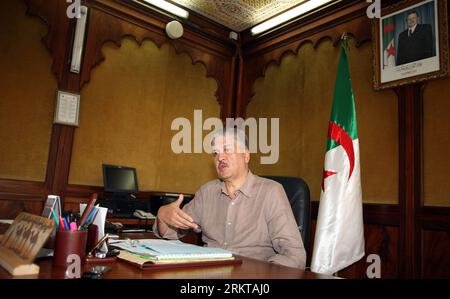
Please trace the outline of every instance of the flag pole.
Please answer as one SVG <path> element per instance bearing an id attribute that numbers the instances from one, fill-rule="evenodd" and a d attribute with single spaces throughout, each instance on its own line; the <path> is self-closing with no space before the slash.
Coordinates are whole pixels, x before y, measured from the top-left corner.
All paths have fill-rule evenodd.
<path id="1" fill-rule="evenodd" d="M 348 41 L 349 37 L 346 31 L 345 30 L 341 36 L 341 40 L 343 44 L 343 47 L 346 49 L 344 50 L 348 50 Z"/>

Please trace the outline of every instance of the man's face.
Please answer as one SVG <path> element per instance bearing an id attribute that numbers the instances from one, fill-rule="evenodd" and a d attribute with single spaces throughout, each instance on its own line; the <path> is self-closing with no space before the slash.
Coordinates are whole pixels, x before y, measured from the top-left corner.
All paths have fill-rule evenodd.
<path id="1" fill-rule="evenodd" d="M 242 145 L 237 143 L 234 134 L 225 134 L 214 139 L 212 146 L 212 150 L 216 169 L 219 178 L 223 180 L 227 180 L 239 177 L 246 174 L 248 170 L 248 164 L 250 157 L 248 151 L 243 148 Z"/>
<path id="2" fill-rule="evenodd" d="M 409 14 L 407 18 L 408 26 L 410 28 L 414 27 L 417 23 L 418 22 L 418 18 L 417 14 L 413 13 L 411 14 Z"/>

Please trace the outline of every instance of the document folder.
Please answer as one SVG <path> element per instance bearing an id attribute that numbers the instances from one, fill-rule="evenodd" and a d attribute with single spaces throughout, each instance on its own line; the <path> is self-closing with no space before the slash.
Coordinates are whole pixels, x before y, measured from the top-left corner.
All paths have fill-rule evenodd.
<path id="1" fill-rule="evenodd" d="M 148 268 L 184 266 L 202 266 L 213 265 L 238 264 L 243 261 L 236 260 L 231 252 L 220 248 L 203 247 L 185 243 L 177 240 L 170 241 L 155 239 L 143 239 L 145 240 L 121 241 L 115 242 L 111 245 L 121 249 L 118 258 L 132 263 L 137 265 L 143 269 Z"/>
<path id="2" fill-rule="evenodd" d="M 135 254 L 133 254 L 124 250 L 121 250 L 118 258 L 134 265 L 144 270 L 157 269 L 164 269 L 182 267 L 199 267 L 216 266 L 237 265 L 242 264 L 242 260 L 234 258 L 216 259 L 198 259 L 171 261 L 156 261 L 149 259 L 143 258 Z"/>

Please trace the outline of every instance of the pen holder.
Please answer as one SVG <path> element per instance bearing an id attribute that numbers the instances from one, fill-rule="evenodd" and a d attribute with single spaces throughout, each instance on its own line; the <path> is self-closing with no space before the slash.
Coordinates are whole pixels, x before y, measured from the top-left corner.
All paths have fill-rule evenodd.
<path id="1" fill-rule="evenodd" d="M 67 266 L 72 262 L 67 260 L 68 256 L 74 254 L 79 256 L 81 263 L 85 263 L 86 251 L 87 236 L 88 230 L 79 230 L 69 231 L 57 230 L 56 233 L 55 247 L 54 250 L 53 265 L 58 266 Z"/>

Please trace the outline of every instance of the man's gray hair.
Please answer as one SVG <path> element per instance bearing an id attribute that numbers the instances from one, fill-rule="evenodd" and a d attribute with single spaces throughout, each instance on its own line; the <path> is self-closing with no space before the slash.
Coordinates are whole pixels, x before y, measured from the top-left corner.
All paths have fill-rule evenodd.
<path id="1" fill-rule="evenodd" d="M 235 139 L 237 143 L 238 144 L 245 147 L 246 150 L 249 150 L 249 142 L 244 130 L 241 129 L 236 127 L 225 127 L 227 128 L 222 128 L 215 131 L 211 140 L 211 146 L 214 142 L 214 141 L 217 137 L 221 137 L 227 135 L 231 135 L 235 136 Z"/>

